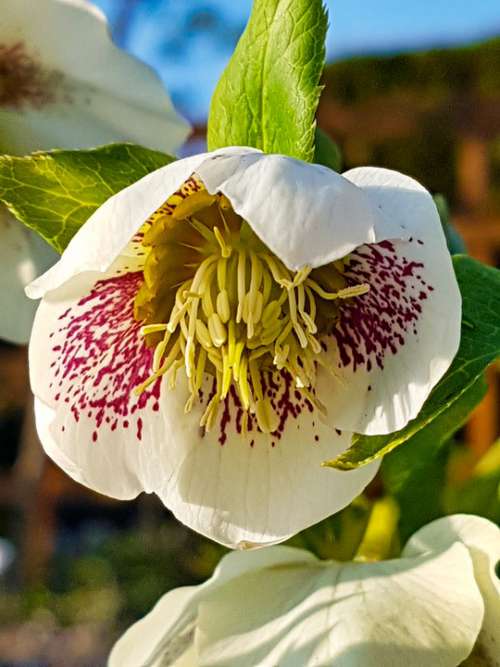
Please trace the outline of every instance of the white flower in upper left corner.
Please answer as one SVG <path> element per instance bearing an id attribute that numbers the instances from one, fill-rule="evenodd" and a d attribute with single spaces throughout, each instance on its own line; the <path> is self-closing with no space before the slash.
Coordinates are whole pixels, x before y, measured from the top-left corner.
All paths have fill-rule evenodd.
<path id="1" fill-rule="evenodd" d="M 107 201 L 76 234 L 57 265 L 30 286 L 30 295 L 43 298 L 36 318 L 30 346 L 31 383 L 37 400 L 37 424 L 41 441 L 49 455 L 78 481 L 114 497 L 130 498 L 142 491 L 156 492 L 179 519 L 196 530 L 230 546 L 278 542 L 342 508 L 356 496 L 376 473 L 377 463 L 346 473 L 320 466 L 349 446 L 352 432 L 383 433 L 397 430 L 417 415 L 429 392 L 450 365 L 459 343 L 461 300 L 437 212 L 430 194 L 412 179 L 384 169 L 358 169 L 341 176 L 327 168 L 246 148 L 229 148 L 177 161 L 149 175 Z"/>
<path id="2" fill-rule="evenodd" d="M 188 134 L 188 126 L 176 113 L 159 79 L 149 68 L 116 47 L 109 36 L 105 17 L 91 3 L 81 0 L 2 0 L 0 30 L 0 153 L 18 155 L 57 148 L 87 148 L 107 143 L 127 141 L 172 153 L 182 144 Z M 24 297 L 24 286 L 54 262 L 57 256 L 45 243 L 19 223 L 0 204 L 0 309 L 1 313 L 0 337 L 16 343 L 26 343 L 29 337 L 35 305 Z"/>

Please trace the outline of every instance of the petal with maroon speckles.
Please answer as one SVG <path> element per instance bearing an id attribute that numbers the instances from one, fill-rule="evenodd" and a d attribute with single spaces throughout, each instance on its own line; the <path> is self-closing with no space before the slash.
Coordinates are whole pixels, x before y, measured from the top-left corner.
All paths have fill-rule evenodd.
<path id="1" fill-rule="evenodd" d="M 358 495 L 375 474 L 378 463 L 348 473 L 322 468 L 320 462 L 341 453 L 350 443 L 350 433 L 340 433 L 322 423 L 316 409 L 296 391 L 290 378 L 280 375 L 264 377 L 264 387 L 280 418 L 275 434 L 258 433 L 255 421 L 250 417 L 246 435 L 242 433 L 243 412 L 234 391 L 222 404 L 211 432 L 200 430 L 200 418 L 210 396 L 213 379 L 207 376 L 199 401 L 188 415 L 183 409 L 189 394 L 185 376 L 179 372 L 175 390 L 167 389 L 168 375 L 137 397 L 133 390 L 150 375 L 152 351 L 146 348 L 139 334 L 140 325 L 133 319 L 132 302 L 143 277 L 139 272 L 99 280 L 85 297 L 78 297 L 64 288 L 43 301 L 37 314 L 30 349 L 31 384 L 37 399 L 37 427 L 46 451 L 72 477 L 99 492 L 121 498 L 131 498 L 141 491 L 155 492 L 184 524 L 228 546 L 254 546 L 281 541 L 342 508 Z"/>
<path id="2" fill-rule="evenodd" d="M 353 283 L 366 282 L 371 286 L 369 292 L 342 305 L 339 321 L 332 335 L 324 340 L 336 377 L 324 371 L 319 374 L 317 390 L 328 409 L 328 422 L 340 428 L 368 434 L 382 434 L 400 429 L 418 414 L 429 393 L 450 366 L 458 348 L 460 335 L 461 299 L 437 211 L 429 193 L 413 179 L 384 169 L 363 168 L 347 172 L 346 176 L 365 191 L 372 202 L 382 213 L 404 225 L 410 234 L 408 241 L 395 240 L 359 247 L 350 256 L 351 260 L 345 276 Z"/>
<path id="3" fill-rule="evenodd" d="M 172 476 L 165 477 L 158 460 L 155 469 L 158 479 L 153 486 L 163 501 L 183 523 L 214 540 L 231 547 L 247 548 L 280 542 L 307 527 L 340 510 L 355 498 L 373 478 L 378 468 L 378 464 L 345 473 L 325 468 L 320 464 L 335 452 L 341 453 L 350 445 L 351 433 L 336 431 L 322 423 L 316 410 L 293 397 L 282 400 L 289 390 L 286 382 L 274 381 L 277 402 L 289 403 L 283 410 L 284 421 L 280 435 L 257 432 L 256 424 L 250 422 L 246 436 L 241 433 L 241 412 L 233 393 L 222 406 L 217 421 L 207 434 L 200 430 L 199 423 L 207 396 L 204 391 L 204 400 L 187 415 L 183 415 L 183 406 L 189 394 L 185 378 L 179 375 L 175 391 L 166 396 L 161 406 L 165 419 L 173 428 L 172 448 L 178 458 L 178 464 Z M 206 388 L 210 389 L 213 381 L 209 378 Z"/>
<path id="4" fill-rule="evenodd" d="M 366 485 L 376 473 L 377 463 L 348 473 L 322 468 L 321 462 L 335 457 L 349 446 L 352 432 L 383 433 L 400 428 L 416 415 L 430 391 L 448 367 L 457 349 L 460 326 L 460 297 L 435 206 L 427 192 L 413 180 L 388 170 L 365 169 L 348 172 L 344 179 L 312 166 L 236 147 L 173 163 L 110 199 L 77 234 L 57 265 L 32 286 L 32 294 L 45 294 L 36 319 L 30 352 L 32 385 L 39 402 L 39 430 L 46 449 L 73 476 L 98 491 L 123 498 L 142 491 L 155 492 L 183 523 L 228 546 L 253 547 L 280 541 L 346 506 Z M 240 407 L 244 398 L 229 381 L 216 418 L 208 405 L 215 391 L 213 375 L 206 375 L 200 389 L 189 387 L 186 373 L 193 370 L 188 353 L 180 361 L 175 389 L 170 389 L 171 370 L 138 394 L 133 390 L 151 376 L 153 348 L 146 348 L 133 314 L 133 300 L 143 280 L 141 257 L 130 256 L 131 242 L 145 219 L 193 172 L 201 173 L 209 188 L 223 188 L 227 169 L 254 172 L 256 187 L 266 187 L 276 209 L 274 224 L 279 232 L 287 215 L 294 232 L 281 240 L 281 257 L 293 266 L 296 243 L 308 247 L 298 230 L 300 215 L 309 213 L 308 224 L 317 223 L 308 259 L 317 261 L 318 240 L 328 236 L 324 258 L 340 257 L 349 248 L 349 259 L 341 269 L 348 283 L 364 286 L 361 294 L 340 303 L 340 314 L 332 333 L 322 335 L 324 354 L 317 348 L 318 376 L 304 392 L 300 372 L 285 365 L 252 366 L 250 373 L 259 371 L 253 415 Z M 333 227 L 324 208 L 331 200 L 320 184 L 331 182 L 331 197 L 339 199 Z M 295 189 L 309 206 L 294 207 Z M 371 211 L 366 220 L 349 217 L 354 212 Z M 239 207 L 236 184 L 231 193 L 235 207 Z M 322 368 L 327 356 L 333 373 Z M 210 432 L 199 425 L 213 421 Z M 314 195 L 324 206 L 315 209 Z M 247 210 L 256 216 L 255 201 Z M 349 228 L 356 231 L 349 246 Z M 254 196 L 243 188 L 241 196 Z"/>

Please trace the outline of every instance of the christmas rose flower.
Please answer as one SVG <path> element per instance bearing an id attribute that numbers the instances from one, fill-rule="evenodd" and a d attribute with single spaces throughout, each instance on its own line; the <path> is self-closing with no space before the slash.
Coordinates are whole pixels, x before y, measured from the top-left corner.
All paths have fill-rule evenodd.
<path id="1" fill-rule="evenodd" d="M 188 126 L 176 113 L 158 77 L 145 65 L 116 47 L 109 36 L 106 20 L 102 13 L 91 4 L 82 0 L 3 0 L 0 27 L 0 153 L 18 155 L 56 148 L 84 148 L 112 142 L 129 141 L 169 152 L 176 150 L 186 138 Z M 35 307 L 24 295 L 24 286 L 56 260 L 56 255 L 31 232 L 20 225 L 4 208 L 0 208 L 0 226 L 2 262 L 0 289 L 0 309 L 4 315 L 0 327 L 0 336 L 14 342 L 27 342 Z"/>
<path id="2" fill-rule="evenodd" d="M 438 520 L 418 531 L 409 541 L 399 559 L 374 562 L 346 562 L 320 561 L 309 552 L 282 546 L 247 553 L 235 552 L 224 557 L 212 577 L 203 585 L 175 589 L 166 594 L 146 617 L 130 628 L 113 648 L 108 667 L 250 667 L 331 667 L 455 667 L 460 664 L 498 665 L 500 634 L 500 582 L 494 568 L 500 556 L 500 530 L 492 523 L 476 516 L 456 515 Z M 486 662 L 464 662 L 473 651 Z"/>
<path id="3" fill-rule="evenodd" d="M 461 300 L 436 209 L 428 192 L 412 179 L 395 172 L 371 168 L 355 169 L 341 176 L 327 168 L 251 149 L 233 147 L 181 160 L 152 173 L 107 201 L 78 232 L 57 264 L 29 287 L 29 295 L 42 298 L 30 344 L 31 384 L 36 397 L 38 431 L 47 453 L 77 481 L 116 498 L 131 498 L 142 491 L 155 492 L 183 523 L 226 545 L 247 547 L 280 541 L 342 508 L 356 496 L 376 473 L 377 463 L 344 473 L 320 465 L 349 447 L 352 432 L 385 433 L 399 429 L 417 415 L 429 392 L 450 365 L 459 343 Z"/>

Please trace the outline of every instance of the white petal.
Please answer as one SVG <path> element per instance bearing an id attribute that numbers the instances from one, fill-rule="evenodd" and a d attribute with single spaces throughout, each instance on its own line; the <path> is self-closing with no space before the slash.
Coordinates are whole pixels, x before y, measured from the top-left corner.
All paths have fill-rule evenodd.
<path id="1" fill-rule="evenodd" d="M 450 366 L 458 348 L 460 337 L 461 299 L 437 210 L 429 193 L 412 179 L 396 172 L 380 169 L 364 168 L 347 172 L 346 177 L 361 187 L 381 214 L 405 226 L 409 236 L 408 241 L 393 240 L 356 249 L 351 255 L 351 265 L 347 274 L 354 283 L 368 283 L 371 288 L 369 292 L 342 306 L 339 324 L 328 343 L 332 364 L 336 364 L 338 380 L 322 372 L 318 381 L 318 392 L 328 409 L 328 420 L 340 428 L 368 434 L 388 433 L 400 429 L 417 416 L 429 393 Z"/>
<path id="2" fill-rule="evenodd" d="M 37 312 L 30 341 L 29 360 L 31 386 L 36 398 L 36 421 L 39 437 L 47 453 L 74 479 L 100 492 L 122 499 L 133 498 L 144 489 L 140 470 L 149 466 L 149 447 L 141 446 L 142 430 L 146 433 L 157 414 L 156 388 L 140 397 L 132 394 L 136 384 L 147 378 L 150 374 L 152 351 L 146 349 L 139 333 L 139 325 L 133 319 L 133 299 L 137 291 L 138 273 L 119 277 L 113 277 L 95 285 L 92 294 L 82 298 L 68 291 L 64 299 L 48 298 L 42 301 Z"/>
<path id="3" fill-rule="evenodd" d="M 48 454 L 74 478 L 99 492 L 121 498 L 131 497 L 143 490 L 156 493 L 180 520 L 192 528 L 228 546 L 249 547 L 280 541 L 346 506 L 375 475 L 378 463 L 348 473 L 320 467 L 321 462 L 342 452 L 350 443 L 350 433 L 339 433 L 322 423 L 312 406 L 295 394 L 295 388 L 284 382 L 275 385 L 275 402 L 282 404 L 280 435 L 256 433 L 256 424 L 247 436 L 241 435 L 241 412 L 232 398 L 222 405 L 214 429 L 205 435 L 198 426 L 213 382 L 207 378 L 202 405 L 196 405 L 187 416 L 183 409 L 188 397 L 187 380 L 181 371 L 174 391 L 168 389 L 168 376 L 138 397 L 132 391 L 149 376 L 153 356 L 139 335 L 140 325 L 133 320 L 132 302 L 141 280 L 141 273 L 114 277 L 98 282 L 87 296 L 76 295 L 65 288 L 44 298 L 37 313 L 30 348 L 30 369 L 32 388 L 40 403 L 37 411 L 38 433 Z"/>
<path id="4" fill-rule="evenodd" d="M 254 666 L 306 667 L 320 665 L 340 667 L 424 667 L 456 667 L 470 652 L 479 631 L 483 609 L 481 597 L 475 583 L 468 551 L 460 545 L 455 545 L 443 553 L 371 564 L 350 564 L 322 563 L 273 568 L 245 575 L 206 596 L 199 608 L 197 646 L 200 656 L 199 663 L 207 667 L 249 667 Z"/>
<path id="5" fill-rule="evenodd" d="M 177 591 L 169 592 L 150 614 L 128 631 L 114 650 L 110 666 L 141 667 L 145 664 L 165 664 L 166 651 L 175 645 L 176 636 L 185 637 L 187 627 L 194 631 L 190 664 L 208 667 L 307 667 L 333 665 L 337 667 L 424 667 L 456 667 L 471 651 L 480 628 L 483 611 L 482 599 L 474 579 L 472 563 L 466 548 L 459 543 L 441 552 L 371 564 L 320 562 L 308 552 L 282 547 L 248 553 L 234 552 L 223 559 L 211 579 L 201 586 L 181 594 Z M 126 661 L 133 651 L 138 658 Z M 115 661 L 119 654 L 124 662 Z"/>
<path id="6" fill-rule="evenodd" d="M 212 154 L 204 153 L 176 161 L 149 174 L 110 198 L 91 216 L 70 242 L 59 262 L 52 269 L 32 283 L 25 292 L 32 298 L 40 298 L 47 292 L 56 289 L 74 277 L 84 273 L 106 273 L 113 263 L 123 251 L 149 216 L 168 199 L 208 156 L 235 152 L 242 155 L 255 149 L 226 148 Z"/>
<path id="7" fill-rule="evenodd" d="M 5 49 L 18 45 L 25 62 L 32 62 L 34 74 L 28 88 L 31 94 L 6 102 L 0 113 L 1 126 L 7 130 L 0 141 L 5 152 L 22 154 L 38 150 L 57 148 L 82 148 L 118 141 L 132 141 L 152 148 L 173 152 L 183 143 L 189 131 L 188 126 L 173 109 L 170 99 L 157 75 L 148 67 L 116 47 L 111 40 L 105 16 L 90 3 L 78 0 L 3 0 L 0 42 Z"/>
<path id="8" fill-rule="evenodd" d="M 231 398 L 222 407 L 218 421 L 210 432 L 203 435 L 198 428 L 203 409 L 198 404 L 187 416 L 182 413 L 187 396 L 183 377 L 179 377 L 175 392 L 164 395 L 161 407 L 172 434 L 171 451 L 176 460 L 171 462 L 170 474 L 165 475 L 165 463 L 159 460 L 151 470 L 150 485 L 180 520 L 195 530 L 229 547 L 249 548 L 277 543 L 340 510 L 355 498 L 376 474 L 378 463 L 348 473 L 321 467 L 321 462 L 344 451 L 350 442 L 351 433 L 338 433 L 321 422 L 315 409 L 311 412 L 296 401 L 298 416 L 287 418 L 281 438 L 256 431 L 256 427 L 245 436 L 239 433 L 239 411 Z M 286 390 L 277 380 L 278 395 L 283 398 Z"/>
<path id="9" fill-rule="evenodd" d="M 485 613 L 482 630 L 478 640 L 478 647 L 483 656 L 488 657 L 490 667 L 500 666 L 500 579 L 497 570 L 500 559 L 500 529 L 493 523 L 481 517 L 470 515 L 452 515 L 435 521 L 418 531 L 409 541 L 404 550 L 406 554 L 411 555 L 443 548 L 458 541 L 464 544 L 468 549 L 473 561 L 475 578 L 482 594 L 485 605 Z"/>
<path id="10" fill-rule="evenodd" d="M 25 286 L 39 273 L 56 261 L 57 256 L 46 243 L 16 220 L 6 209 L 0 206 L 0 308 L 1 315 L 0 326 L 0 338 L 15 343 L 24 344 L 28 342 L 32 324 L 37 304 L 26 297 L 24 293 Z"/>
<path id="11" fill-rule="evenodd" d="M 236 211 L 246 220 L 261 239 L 290 269 L 296 270 L 305 265 L 320 266 L 346 255 L 357 246 L 390 238 L 404 238 L 407 234 L 398 222 L 388 217 L 381 217 L 364 192 L 342 176 L 323 166 L 310 164 L 284 156 L 255 153 L 244 156 L 224 155 L 200 165 L 198 173 L 210 192 L 221 191 L 228 197 Z"/>
<path id="12" fill-rule="evenodd" d="M 194 629 L 199 602 L 216 589 L 234 579 L 253 571 L 266 567 L 313 562 L 317 559 L 309 553 L 301 550 L 284 547 L 277 548 L 245 553 L 230 553 L 222 559 L 212 577 L 203 586 L 179 588 L 167 593 L 144 618 L 127 630 L 114 647 L 108 663 L 109 667 L 142 667 L 145 663 L 154 667 L 159 667 L 166 664 L 176 667 L 199 667 L 194 646 Z"/>
<path id="13" fill-rule="evenodd" d="M 192 651 L 193 646 L 194 624 L 196 617 L 199 594 L 199 587 L 193 587 L 176 588 L 162 597 L 149 614 L 131 627 L 118 641 L 113 648 L 108 661 L 108 667 L 142 667 L 146 665 L 153 667 L 162 667 L 162 665 L 172 665 L 176 667 L 197 667 L 197 662 L 186 659 L 186 654 Z"/>

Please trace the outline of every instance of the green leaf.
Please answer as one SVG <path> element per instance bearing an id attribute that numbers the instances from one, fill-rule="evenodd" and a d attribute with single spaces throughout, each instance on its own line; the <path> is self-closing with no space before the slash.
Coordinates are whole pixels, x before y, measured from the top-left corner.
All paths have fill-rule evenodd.
<path id="1" fill-rule="evenodd" d="M 435 458 L 446 443 L 466 421 L 469 415 L 485 396 L 488 386 L 485 378 L 482 374 L 451 406 L 407 440 L 405 447 L 398 448 L 390 453 L 384 458 L 381 470 L 386 490 L 394 494 L 401 492 L 407 484 L 411 484 L 415 477 L 420 477 L 420 473 L 433 464 Z"/>
<path id="2" fill-rule="evenodd" d="M 173 157 L 138 146 L 127 144 L 113 144 L 90 150 L 60 150 L 35 154 L 27 157 L 0 156 L 0 201 L 6 205 L 14 216 L 41 236 L 58 252 L 62 252 L 74 235 L 96 209 L 114 194 L 151 172 L 173 161 Z"/>
<path id="3" fill-rule="evenodd" d="M 400 509 L 399 532 L 402 544 L 420 528 L 445 514 L 442 501 L 446 479 L 446 465 L 451 442 L 447 441 L 438 451 L 426 465 L 418 468 L 408 479 L 404 486 L 395 495 Z M 407 449 L 405 445 L 401 450 Z"/>
<path id="4" fill-rule="evenodd" d="M 208 145 L 210 150 L 230 145 L 256 147 L 268 153 L 279 153 L 312 162 L 314 154 L 315 115 L 321 89 L 319 83 L 325 59 L 325 39 L 327 27 L 327 16 L 321 0 L 255 0 L 249 21 L 230 61 L 217 86 L 212 99 L 208 123 Z"/>
<path id="5" fill-rule="evenodd" d="M 381 473 L 386 491 L 395 495 L 401 510 L 399 529 L 401 538 L 403 542 L 424 525 L 445 514 L 443 500 L 449 451 L 453 443 L 450 439 L 463 424 L 472 410 L 483 398 L 487 390 L 487 384 L 483 374 L 451 407 L 407 441 L 404 447 L 400 447 L 390 453 L 382 460 Z"/>
<path id="6" fill-rule="evenodd" d="M 399 431 L 388 435 L 376 436 L 355 435 L 351 447 L 327 465 L 344 470 L 353 469 L 383 456 L 410 439 L 422 429 L 454 407 L 455 403 L 467 393 L 480 377 L 488 365 L 500 356 L 500 271 L 465 256 L 454 256 L 453 261 L 463 301 L 462 308 L 462 330 L 460 348 L 450 368 L 429 396 L 417 418 L 408 423 L 406 427 Z M 469 410 L 465 397 L 462 410 Z"/>
<path id="7" fill-rule="evenodd" d="M 324 165 L 337 172 L 341 171 L 342 163 L 342 156 L 341 151 L 337 144 L 322 130 L 320 128 L 316 128 L 315 139 L 315 148 L 314 161 L 315 163 Z"/>

